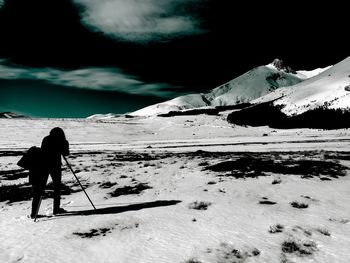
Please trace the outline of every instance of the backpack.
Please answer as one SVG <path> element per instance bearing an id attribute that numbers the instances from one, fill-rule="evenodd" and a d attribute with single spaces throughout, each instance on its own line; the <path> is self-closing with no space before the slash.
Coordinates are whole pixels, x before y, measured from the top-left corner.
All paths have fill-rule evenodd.
<path id="1" fill-rule="evenodd" d="M 43 159 L 43 156 L 41 148 L 34 146 L 33 146 L 28 149 L 28 150 L 21 158 L 17 163 L 17 165 L 25 169 L 32 170 L 38 170 L 41 168 Z"/>

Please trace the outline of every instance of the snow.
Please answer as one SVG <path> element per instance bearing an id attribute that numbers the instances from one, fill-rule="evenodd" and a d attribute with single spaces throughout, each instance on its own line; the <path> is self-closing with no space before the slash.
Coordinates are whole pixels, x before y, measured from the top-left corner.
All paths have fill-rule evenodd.
<path id="1" fill-rule="evenodd" d="M 260 66 L 223 85 L 216 88 L 207 95 L 208 100 L 210 100 L 213 106 L 232 105 L 240 103 L 245 103 L 269 93 L 274 90 L 280 87 L 293 85 L 300 82 L 301 80 L 292 74 L 287 73 L 270 68 L 266 66 Z M 271 78 L 276 74 L 276 79 Z M 272 80 L 268 80 L 269 76 Z"/>
<path id="2" fill-rule="evenodd" d="M 187 110 L 190 109 L 203 107 L 208 106 L 208 104 L 205 100 L 205 98 L 203 94 L 191 94 L 189 95 L 181 96 L 173 99 L 169 101 L 164 102 L 149 106 L 146 107 L 131 113 L 130 114 L 130 115 L 135 116 L 153 116 L 155 115 L 167 113 L 171 111 Z"/>
<path id="3" fill-rule="evenodd" d="M 328 66 L 324 68 L 319 68 L 312 70 L 299 70 L 292 74 L 299 78 L 304 80 L 307 79 L 311 78 L 318 75 L 324 71 L 332 67 L 333 66 Z M 279 62 L 283 64 L 283 62 L 277 59 L 273 62 L 265 66 L 269 67 L 267 68 L 271 68 L 277 70 L 281 70 L 285 72 L 287 71 L 284 69 L 279 69 L 276 67 L 276 63 L 275 61 L 277 60 L 277 64 Z M 289 68 L 288 65 L 287 68 Z"/>
<path id="4" fill-rule="evenodd" d="M 291 74 L 279 71 L 276 69 L 265 66 L 260 66 L 220 86 L 205 94 L 194 94 L 183 96 L 161 103 L 149 106 L 132 113 L 130 115 L 139 116 L 149 116 L 176 111 L 211 106 L 220 106 L 233 105 L 248 102 L 263 95 L 267 94 L 273 90 L 282 86 L 294 85 L 302 80 Z M 274 74 L 280 74 L 280 77 L 276 81 L 272 80 L 268 81 L 266 78 L 271 76 Z"/>
<path id="5" fill-rule="evenodd" d="M 346 176 L 323 181 L 316 177 L 307 179 L 293 174 L 272 173 L 254 178 L 236 179 L 232 177 L 223 177 L 218 173 L 204 169 L 206 164 L 211 165 L 245 156 L 254 160 L 266 155 L 271 160 L 311 160 L 334 161 L 350 168 L 350 162 L 346 156 L 349 152 L 350 130 L 346 129 L 328 131 L 305 129 L 279 130 L 262 127 L 242 127 L 229 124 L 220 116 L 192 116 L 135 118 L 111 117 L 103 120 L 51 119 L 0 119 L 0 175 L 1 185 L 13 185 L 26 182 L 28 178 L 6 178 L 7 172 L 17 169 L 16 163 L 20 156 L 12 154 L 34 145 L 38 145 L 51 128 L 58 126 L 63 128 L 71 145 L 71 155 L 68 159 L 100 213 L 91 212 L 92 208 L 82 191 L 63 196 L 62 204 L 66 210 L 78 212 L 61 216 L 39 218 L 37 224 L 25 217 L 30 213 L 30 200 L 11 203 L 0 202 L 0 262 L 188 262 L 191 258 L 204 262 L 281 262 L 283 258 L 292 262 L 348 262 L 350 255 L 349 249 L 350 242 L 349 169 Z M 309 255 L 282 253 L 281 244 L 287 240 L 316 243 L 316 249 Z M 137 194 L 112 197 L 108 194 L 126 186 L 132 186 L 139 183 L 148 184 L 151 188 Z M 50 215 L 52 210 L 52 199 L 43 199 L 40 214 Z M 80 189 L 73 186 L 74 178 L 66 167 L 63 172 L 63 182 L 74 189 Z M 195 201 L 211 202 L 206 210 L 189 209 Z M 277 223 L 284 226 L 283 233 L 270 234 L 268 230 Z M 309 204 L 308 209 L 295 209 L 290 204 L 293 200 Z M 262 205 L 258 202 L 264 198 L 277 202 L 277 205 Z M 245 261 L 236 259 L 235 249 L 240 252 Z M 117 184 L 106 188 L 100 186 L 107 182 Z M 281 179 L 281 184 L 271 184 L 274 179 Z M 251 256 L 255 248 L 261 253 L 256 256 Z M 197 150 L 210 152 L 208 156 Z M 89 234 L 96 233 L 89 238 L 82 237 Z"/>
<path id="6" fill-rule="evenodd" d="M 346 109 L 350 107 L 350 92 L 345 89 L 346 86 L 350 84 L 350 56 L 342 61 L 322 72 L 318 75 L 313 77 L 293 86 L 281 88 L 251 102 L 254 103 L 260 103 L 275 100 L 274 105 L 284 105 L 282 111 L 288 115 L 299 114 L 306 111 L 322 106 L 333 109 L 339 108 Z"/>
<path id="7" fill-rule="evenodd" d="M 305 70 L 301 70 L 297 71 L 297 72 L 296 76 L 302 79 L 306 79 L 311 78 L 318 75 L 324 71 L 327 70 L 333 66 L 329 66 L 324 68 L 319 68 L 312 70 L 309 71 Z"/>
<path id="8" fill-rule="evenodd" d="M 167 113 L 171 111 L 177 111 L 205 107 L 209 107 L 233 105 L 249 102 L 255 99 L 265 95 L 279 88 L 294 85 L 319 74 L 329 68 L 320 68 L 310 71 L 303 70 L 301 71 L 296 71 L 296 74 L 279 69 L 272 63 L 267 65 L 257 67 L 248 72 L 214 89 L 207 93 L 201 94 L 191 94 L 153 105 L 144 108 L 134 112 L 130 115 L 139 116 L 152 116 Z"/>

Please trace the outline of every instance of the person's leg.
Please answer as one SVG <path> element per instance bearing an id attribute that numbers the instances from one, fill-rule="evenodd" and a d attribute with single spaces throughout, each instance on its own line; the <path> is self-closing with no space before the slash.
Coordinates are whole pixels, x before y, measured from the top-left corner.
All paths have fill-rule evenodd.
<path id="1" fill-rule="evenodd" d="M 61 179 L 62 175 L 61 173 L 61 169 L 54 169 L 56 170 L 52 170 L 50 174 L 53 182 L 54 192 L 54 200 L 53 213 L 56 214 L 60 212 L 60 202 L 61 192 L 60 194 L 61 188 Z"/>
<path id="2" fill-rule="evenodd" d="M 34 176 L 37 176 L 33 178 L 35 178 L 32 182 L 32 196 L 33 198 L 32 203 L 31 218 L 34 218 L 37 212 L 38 207 L 40 199 L 41 196 L 43 195 L 47 181 L 48 175 L 43 173 L 40 175 L 39 173 Z"/>
<path id="3" fill-rule="evenodd" d="M 33 196 L 32 202 L 31 217 L 32 218 L 34 218 L 36 214 L 37 211 L 40 198 L 40 189 L 39 185 L 35 184 L 33 184 L 32 189 L 32 198 Z"/>

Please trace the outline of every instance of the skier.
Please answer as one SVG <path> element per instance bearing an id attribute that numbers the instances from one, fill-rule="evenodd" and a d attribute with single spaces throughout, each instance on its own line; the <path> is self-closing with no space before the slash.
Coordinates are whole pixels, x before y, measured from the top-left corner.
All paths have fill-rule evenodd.
<path id="1" fill-rule="evenodd" d="M 53 214 L 57 214 L 66 212 L 64 209 L 60 208 L 60 199 L 61 195 L 60 193 L 62 172 L 61 171 L 61 155 L 65 156 L 69 155 L 69 144 L 62 129 L 58 127 L 56 127 L 51 130 L 49 135 L 44 138 L 41 145 L 41 148 L 43 156 L 43 164 L 39 171 L 32 171 L 41 174 L 35 178 L 36 182 L 33 182 L 33 195 L 32 210 L 31 217 L 34 218 L 37 212 L 39 203 L 47 182 L 48 177 L 49 173 L 53 181 L 54 193 Z"/>

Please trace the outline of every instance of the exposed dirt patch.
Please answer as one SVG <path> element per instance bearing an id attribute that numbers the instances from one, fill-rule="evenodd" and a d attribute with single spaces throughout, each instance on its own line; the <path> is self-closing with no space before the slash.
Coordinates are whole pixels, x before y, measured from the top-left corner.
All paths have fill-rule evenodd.
<path id="1" fill-rule="evenodd" d="M 309 205 L 305 203 L 294 201 L 290 203 L 291 206 L 295 208 L 301 209 L 305 209 L 309 207 Z"/>
<path id="2" fill-rule="evenodd" d="M 73 182 L 73 183 L 68 182 L 66 183 L 61 183 L 60 191 L 61 195 L 69 195 L 82 191 L 81 187 L 80 186 L 77 182 Z M 54 191 L 54 187 L 52 182 L 51 182 L 47 184 L 45 190 L 43 197 L 44 199 L 47 198 L 53 198 Z M 84 188 L 85 189 L 90 185 L 82 183 Z"/>
<path id="3" fill-rule="evenodd" d="M 329 230 L 324 228 L 316 228 L 315 230 L 319 233 L 325 236 L 331 236 L 331 234 Z"/>
<path id="4" fill-rule="evenodd" d="M 283 232 L 284 228 L 284 226 L 280 224 L 275 224 L 277 225 L 270 226 L 270 228 L 268 232 L 272 234 L 279 233 Z"/>
<path id="5" fill-rule="evenodd" d="M 225 243 L 222 243 L 219 248 L 217 248 L 215 252 L 217 260 L 217 262 L 224 263 L 243 263 L 249 261 L 249 258 L 255 257 L 259 256 L 261 252 L 256 248 L 250 248 L 238 249 L 233 246 L 233 245 Z M 207 251 L 211 253 L 211 249 Z"/>
<path id="6" fill-rule="evenodd" d="M 295 254 L 300 257 L 312 255 L 317 249 L 316 243 L 311 241 L 303 241 L 289 240 L 285 240 L 281 245 L 282 252 L 290 254 L 292 253 Z"/>
<path id="7" fill-rule="evenodd" d="M 92 229 L 86 232 L 73 232 L 73 234 L 78 236 L 82 238 L 90 238 L 98 236 L 107 236 L 105 235 L 112 232 L 112 228 L 99 228 L 97 229 Z"/>
<path id="8" fill-rule="evenodd" d="M 113 187 L 114 185 L 118 185 L 117 184 L 116 182 L 112 182 L 106 181 L 108 182 L 102 182 L 99 186 L 99 187 L 104 189 Z"/>
<path id="9" fill-rule="evenodd" d="M 116 189 L 112 192 L 108 194 L 112 197 L 117 197 L 122 195 L 126 195 L 139 194 L 143 192 L 145 190 L 153 188 L 147 185 L 149 184 L 143 183 L 139 183 L 133 186 L 126 186 L 119 188 Z"/>
<path id="10" fill-rule="evenodd" d="M 328 152 L 325 154 L 325 158 L 327 159 L 331 159 L 346 160 L 350 160 L 350 152 Z"/>
<path id="11" fill-rule="evenodd" d="M 30 200 L 32 197 L 32 185 L 28 183 L 24 183 L 22 184 L 4 185 L 0 185 L 0 202 L 4 201 L 8 201 L 9 203 Z M 69 195 L 76 192 L 83 191 L 77 183 L 73 183 L 65 184 L 61 183 L 61 195 Z M 53 198 L 53 182 L 49 182 L 46 187 L 43 194 L 43 199 L 49 198 Z M 84 184 L 85 189 L 88 185 Z"/>
<path id="12" fill-rule="evenodd" d="M 6 170 L 0 171 L 0 179 L 7 180 L 17 180 L 17 179 L 29 177 L 29 172 L 28 170 L 18 169 L 14 169 L 12 170 Z"/>
<path id="13" fill-rule="evenodd" d="M 126 152 L 120 153 L 115 153 L 115 155 L 113 159 L 114 161 L 125 162 L 135 162 L 144 161 L 159 160 L 161 157 L 159 155 L 146 153 L 138 153 L 130 151 Z"/>
<path id="14" fill-rule="evenodd" d="M 117 230 L 122 231 L 137 228 L 139 227 L 139 223 L 136 223 L 132 224 L 115 224 L 111 226 L 107 227 L 97 228 L 95 230 L 95 228 L 85 232 L 73 232 L 73 235 L 76 235 L 82 238 L 91 238 L 101 236 L 105 236 L 108 234 L 112 233 L 112 231 L 116 229 Z"/>
<path id="15" fill-rule="evenodd" d="M 21 156 L 28 150 L 26 149 L 22 151 L 10 151 L 12 150 L 8 151 L 0 151 L 0 157 L 9 156 Z"/>
<path id="16" fill-rule="evenodd" d="M 32 189 L 30 184 L 26 183 L 25 184 L 5 185 L 0 185 L 0 202 L 4 201 L 8 201 L 9 203 L 21 201 L 25 201 L 31 199 L 32 195 Z"/>
<path id="17" fill-rule="evenodd" d="M 211 204 L 210 202 L 199 201 L 195 201 L 195 202 L 189 204 L 189 208 L 191 209 L 200 210 L 207 210 L 208 208 Z"/>
<path id="18" fill-rule="evenodd" d="M 310 159 L 306 159 L 302 160 L 297 157 L 293 159 L 293 154 L 286 156 L 275 154 L 261 153 L 259 154 L 253 154 L 237 156 L 233 160 L 220 162 L 216 164 L 208 166 L 204 169 L 216 172 L 229 172 L 222 176 L 230 176 L 236 178 L 240 178 L 264 176 L 272 173 L 277 174 L 284 174 L 299 175 L 303 178 L 321 177 L 322 179 L 327 178 L 338 178 L 341 176 L 345 176 L 348 169 L 349 168 L 334 161 L 330 161 Z"/>
<path id="19" fill-rule="evenodd" d="M 282 181 L 279 179 L 274 179 L 272 182 L 273 186 L 275 184 L 280 184 Z"/>

